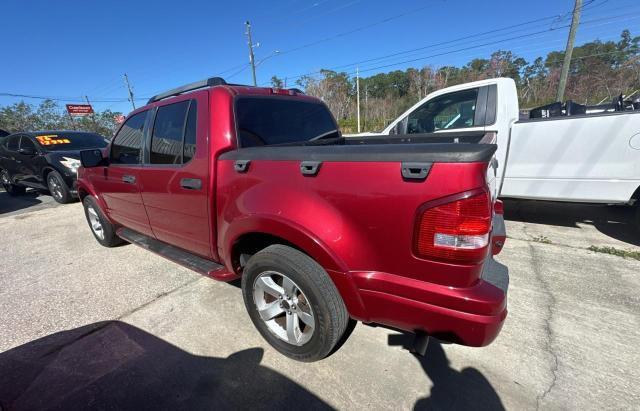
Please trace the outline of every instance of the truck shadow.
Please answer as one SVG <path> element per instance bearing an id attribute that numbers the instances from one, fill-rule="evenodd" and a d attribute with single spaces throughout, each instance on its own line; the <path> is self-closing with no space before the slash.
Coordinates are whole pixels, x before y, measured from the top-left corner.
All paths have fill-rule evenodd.
<path id="1" fill-rule="evenodd" d="M 634 224 L 634 208 L 625 206 L 614 206 L 572 203 L 526 200 L 504 199 L 505 220 L 551 225 L 566 227 L 578 227 L 578 223 L 591 225 L 604 235 L 631 245 L 640 246 L 640 233 Z"/>
<path id="2" fill-rule="evenodd" d="M 12 349 L 0 354 L 0 410 L 71 409 L 229 409 L 286 409 L 290 408 L 331 409 L 329 405 L 296 382 L 273 370 L 260 365 L 263 355 L 262 348 L 252 348 L 232 354 L 226 358 L 206 357 L 190 354 L 165 341 L 129 324 L 115 321 L 97 323 L 47 336 Z"/>
<path id="3" fill-rule="evenodd" d="M 418 400 L 414 406 L 414 410 L 466 410 L 470 409 L 477 410 L 501 410 L 505 409 L 499 396 L 485 376 L 475 368 L 468 367 L 458 371 L 452 368 L 441 343 L 434 338 L 430 338 L 425 356 L 421 357 L 416 355 L 413 356 L 420 364 L 428 378 L 432 381 L 432 387 L 429 396 Z M 410 350 L 413 339 L 412 334 L 389 334 L 389 345 L 399 345 Z"/>

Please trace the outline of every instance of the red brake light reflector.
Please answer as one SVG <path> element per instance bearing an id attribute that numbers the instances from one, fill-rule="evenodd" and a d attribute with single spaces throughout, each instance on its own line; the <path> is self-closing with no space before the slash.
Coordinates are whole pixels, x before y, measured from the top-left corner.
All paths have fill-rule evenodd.
<path id="1" fill-rule="evenodd" d="M 297 94 L 296 93 L 294 90 L 286 89 L 275 88 L 271 88 L 271 94 L 284 95 L 288 95 L 292 96 Z"/>
<path id="2" fill-rule="evenodd" d="M 491 226 L 491 201 L 488 193 L 485 192 L 426 209 L 419 218 L 417 229 L 415 246 L 417 254 L 422 257 L 449 261 L 453 263 L 464 263 L 471 264 L 481 262 L 487 256 Z"/>

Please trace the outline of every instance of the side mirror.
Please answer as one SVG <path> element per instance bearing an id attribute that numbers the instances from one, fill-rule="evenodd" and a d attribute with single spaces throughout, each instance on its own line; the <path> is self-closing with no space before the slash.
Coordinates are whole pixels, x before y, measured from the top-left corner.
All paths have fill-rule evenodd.
<path id="1" fill-rule="evenodd" d="M 99 149 L 91 149 L 89 150 L 84 150 L 80 151 L 80 158 L 82 167 L 87 168 L 91 168 L 101 166 L 106 166 L 108 162 L 102 155 L 102 151 Z"/>
<path id="2" fill-rule="evenodd" d="M 19 153 L 23 155 L 30 156 L 32 156 L 36 154 L 36 152 L 33 148 L 29 147 L 19 148 L 18 153 Z"/>

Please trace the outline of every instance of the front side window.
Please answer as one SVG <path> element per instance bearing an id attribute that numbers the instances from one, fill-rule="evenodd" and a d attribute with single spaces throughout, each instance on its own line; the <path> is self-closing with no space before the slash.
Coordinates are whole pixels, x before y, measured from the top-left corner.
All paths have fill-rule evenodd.
<path id="1" fill-rule="evenodd" d="M 478 89 L 471 89 L 452 93 L 437 97 L 427 102 L 423 105 L 409 114 L 406 120 L 407 134 L 424 133 L 430 133 L 435 131 L 473 127 L 478 93 Z"/>
<path id="2" fill-rule="evenodd" d="M 120 164 L 139 164 L 143 137 L 144 126 L 148 112 L 147 110 L 136 114 L 126 120 L 113 141 L 111 151 L 111 163 Z"/>
<path id="3" fill-rule="evenodd" d="M 182 101 L 177 103 L 165 105 L 158 108 L 154 124 L 151 143 L 150 164 L 182 164 L 183 138 L 185 129 L 187 113 L 189 109 L 190 101 Z"/>

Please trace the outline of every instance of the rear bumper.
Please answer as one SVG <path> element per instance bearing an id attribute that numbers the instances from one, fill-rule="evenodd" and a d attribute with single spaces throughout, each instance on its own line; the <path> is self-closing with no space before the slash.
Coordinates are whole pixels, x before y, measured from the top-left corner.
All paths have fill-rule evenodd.
<path id="1" fill-rule="evenodd" d="M 455 288 L 434 284 L 386 273 L 376 272 L 350 272 L 354 281 L 369 322 L 380 324 L 411 332 L 421 331 L 443 340 L 470 346 L 485 346 L 492 342 L 499 334 L 507 314 L 506 300 L 508 284 L 508 268 L 492 259 L 488 259 L 484 266 L 482 278 L 471 287 L 465 288 Z"/>

